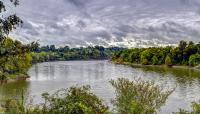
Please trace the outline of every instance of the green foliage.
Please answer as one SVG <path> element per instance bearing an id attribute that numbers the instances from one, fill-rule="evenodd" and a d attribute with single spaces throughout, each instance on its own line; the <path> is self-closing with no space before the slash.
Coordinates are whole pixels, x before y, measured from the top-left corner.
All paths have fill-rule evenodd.
<path id="1" fill-rule="evenodd" d="M 26 112 L 25 102 L 26 100 L 25 99 L 23 90 L 19 93 L 21 93 L 21 98 L 20 99 L 16 99 L 16 98 L 6 100 L 4 104 L 2 105 L 3 111 L 4 109 L 5 114 L 25 114 Z"/>
<path id="2" fill-rule="evenodd" d="M 136 48 L 132 50 L 131 51 L 129 55 L 129 61 L 132 63 L 140 63 L 140 52 L 141 50 L 137 48 Z"/>
<path id="3" fill-rule="evenodd" d="M 116 81 L 113 80 L 109 82 L 113 85 L 112 86 L 116 89 L 116 98 L 113 102 L 114 105 L 118 113 L 123 114 L 153 114 L 164 104 L 168 97 L 173 91 L 173 90 L 164 91 L 163 88 L 161 88 L 153 82 L 143 81 L 139 79 L 139 80 L 130 81 L 127 79 L 126 79 L 121 78 Z"/>
<path id="4" fill-rule="evenodd" d="M 155 47 L 145 48 L 137 49 L 139 48 L 130 49 L 126 49 L 116 53 L 118 54 L 113 54 L 112 61 L 116 62 L 121 61 L 118 63 L 133 63 L 147 65 L 157 65 L 166 64 L 167 61 L 168 63 L 168 65 L 187 65 L 192 64 L 190 65 L 195 65 L 199 64 L 199 62 L 198 57 L 194 57 L 194 54 L 195 55 L 200 54 L 200 43 L 196 44 L 191 41 L 190 42 L 180 41 L 178 47 L 172 47 L 166 46 L 168 47 Z M 191 55 L 192 55 L 193 55 L 192 58 Z M 191 56 L 191 61 L 190 59 Z"/>
<path id="5" fill-rule="evenodd" d="M 4 39 L 0 41 L 0 73 L 0 80 L 5 80 L 12 77 L 8 77 L 11 75 L 16 74 L 26 74 L 27 70 L 31 67 L 31 64 L 32 58 L 30 54 L 28 45 L 24 45 L 20 42 L 19 41 L 15 41 L 9 38 L 4 38 Z"/>
<path id="6" fill-rule="evenodd" d="M 159 63 L 159 61 L 157 57 L 155 56 L 153 56 L 152 61 L 153 66 L 154 65 L 158 65 Z"/>
<path id="7" fill-rule="evenodd" d="M 90 87 L 88 86 L 84 86 L 82 87 L 72 87 L 68 89 L 62 89 L 58 91 L 51 95 L 50 95 L 47 93 L 43 93 L 42 96 L 45 102 L 43 104 L 39 105 L 33 105 L 28 107 L 19 100 L 8 100 L 3 107 L 4 108 L 5 106 L 5 113 L 8 114 L 54 114 L 107 114 L 109 113 L 108 108 L 108 107 L 104 105 L 100 99 L 94 94 L 90 92 Z"/>
<path id="8" fill-rule="evenodd" d="M 167 90 L 157 85 L 153 82 L 139 80 L 130 81 L 127 79 L 121 78 L 116 81 L 112 80 L 110 82 L 116 90 L 116 98 L 111 102 L 114 106 L 113 112 L 109 111 L 108 107 L 103 104 L 101 100 L 95 94 L 91 93 L 89 86 L 77 87 L 71 87 L 68 89 L 62 89 L 50 95 L 49 93 L 43 93 L 42 98 L 44 99 L 44 103 L 37 105 L 29 104 L 28 106 L 25 102 L 25 98 L 23 94 L 20 99 L 11 99 L 6 101 L 4 105 L 1 106 L 1 111 L 6 114 L 109 114 L 113 113 L 126 114 L 154 114 L 160 107 L 164 105 L 166 100 L 173 90 Z M 198 105 L 194 105 L 195 109 L 199 107 Z"/>
<path id="9" fill-rule="evenodd" d="M 199 64 L 200 62 L 200 54 L 193 54 L 195 55 L 191 55 L 189 59 L 189 65 L 191 66 L 195 66 Z"/>
<path id="10" fill-rule="evenodd" d="M 147 59 L 141 59 L 141 64 L 144 65 L 148 65 L 149 63 Z"/>
<path id="11" fill-rule="evenodd" d="M 81 60 L 98 59 L 96 60 L 108 59 L 115 53 L 113 52 L 119 51 L 124 49 L 122 48 L 115 47 L 105 48 L 101 46 L 90 47 L 82 48 L 84 47 L 76 48 L 69 48 L 68 46 L 56 48 L 54 45 L 46 46 L 39 47 L 39 44 L 37 43 L 33 43 L 29 45 L 32 52 L 31 54 L 33 59 L 33 63 L 41 62 L 52 61 L 58 61 L 75 60 Z"/>
<path id="12" fill-rule="evenodd" d="M 165 59 L 165 65 L 170 66 L 172 66 L 172 62 L 170 56 L 167 56 Z"/>
<path id="13" fill-rule="evenodd" d="M 45 101 L 45 104 L 41 107 L 43 107 L 41 111 L 44 113 L 53 113 L 72 114 L 103 114 L 108 113 L 108 109 L 97 96 L 90 92 L 90 87 L 88 86 L 85 86 L 81 87 L 72 87 L 68 89 L 66 89 L 60 90 L 53 94 L 54 95 L 50 95 L 47 93 L 45 93 L 42 95 Z"/>

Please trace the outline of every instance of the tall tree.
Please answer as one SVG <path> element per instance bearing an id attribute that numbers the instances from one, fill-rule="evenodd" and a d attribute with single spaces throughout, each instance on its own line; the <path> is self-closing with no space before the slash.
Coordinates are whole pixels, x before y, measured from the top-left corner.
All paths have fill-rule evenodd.
<path id="1" fill-rule="evenodd" d="M 16 27 L 21 25 L 24 22 L 15 14 L 11 14 L 7 16 L 5 14 L 6 11 L 9 12 L 7 9 L 7 6 L 4 4 L 6 3 L 1 0 L 0 3 L 0 16 L 1 14 L 0 23 L 0 40 L 4 39 L 13 29 L 16 29 Z M 19 0 L 10 0 L 10 1 L 13 5 L 13 7 L 17 7 L 15 6 L 19 5 Z"/>

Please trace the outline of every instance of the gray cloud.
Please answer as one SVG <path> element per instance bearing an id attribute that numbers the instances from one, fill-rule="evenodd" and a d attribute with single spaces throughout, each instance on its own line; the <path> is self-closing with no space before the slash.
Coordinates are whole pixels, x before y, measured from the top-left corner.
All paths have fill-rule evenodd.
<path id="1" fill-rule="evenodd" d="M 46 45 L 46 44 L 67 45 L 74 47 L 78 46 L 97 45 L 103 45 L 108 46 L 112 45 L 133 47 L 138 46 L 140 47 L 145 46 L 167 45 L 168 44 L 176 43 L 181 40 L 193 40 L 199 43 L 200 39 L 200 17 L 199 12 L 200 0 L 41 0 L 20 0 L 21 4 L 17 9 L 17 14 L 21 16 L 24 21 L 24 26 L 10 35 L 24 42 L 29 42 L 39 40 L 41 44 Z"/>

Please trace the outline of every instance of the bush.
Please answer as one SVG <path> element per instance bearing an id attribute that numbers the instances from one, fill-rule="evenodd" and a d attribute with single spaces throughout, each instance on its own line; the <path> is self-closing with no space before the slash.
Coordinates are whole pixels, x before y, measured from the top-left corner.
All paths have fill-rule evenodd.
<path id="1" fill-rule="evenodd" d="M 116 109 L 116 111 L 120 113 L 121 114 L 154 114 L 158 108 L 159 109 L 164 104 L 168 97 L 173 91 L 174 90 L 171 90 L 163 91 L 163 88 L 161 88 L 153 82 L 143 81 L 139 79 L 139 80 L 130 81 L 127 79 L 126 79 L 121 78 L 116 81 L 113 80 L 109 82 L 113 85 L 112 86 L 116 89 L 116 99 L 112 102 Z"/>
<path id="2" fill-rule="evenodd" d="M 47 114 L 104 114 L 108 113 L 108 107 L 104 105 L 100 99 L 97 96 L 90 92 L 90 87 L 88 86 L 85 86 L 81 87 L 72 87 L 68 89 L 63 89 L 58 91 L 52 95 L 50 95 L 47 93 L 45 93 L 42 95 L 45 101 L 44 105 L 43 103 L 41 110 L 40 108 L 36 108 L 34 109 L 34 113 L 42 113 L 40 112 Z"/>
<path id="3" fill-rule="evenodd" d="M 108 107 L 104 105 L 100 99 L 94 94 L 90 92 L 90 86 L 84 86 L 82 87 L 72 87 L 68 89 L 62 89 L 58 91 L 51 95 L 47 93 L 43 93 L 42 96 L 44 100 L 44 103 L 39 105 L 25 105 L 25 100 L 24 96 L 19 100 L 12 99 L 7 101 L 3 107 L 2 105 L 1 111 L 6 114 L 106 114 L 110 113 Z M 126 114 L 154 114 L 165 102 L 168 97 L 174 90 L 169 90 L 163 91 L 165 90 L 152 82 L 145 81 L 139 80 L 130 81 L 126 79 L 121 78 L 116 81 L 111 80 L 110 82 L 116 90 L 116 99 L 112 102 L 115 108 L 113 113 Z"/>
<path id="4" fill-rule="evenodd" d="M 90 87 L 88 86 L 84 86 L 82 87 L 72 87 L 68 89 L 62 89 L 58 91 L 51 95 L 50 95 L 47 93 L 43 93 L 42 96 L 43 97 L 45 102 L 43 104 L 39 105 L 30 105 L 29 107 L 24 105 L 24 100 L 19 99 L 17 100 L 13 99 L 7 100 L 4 106 L 3 107 L 5 114 L 105 114 L 109 113 L 108 111 L 108 107 L 104 105 L 100 99 L 97 96 L 90 92 Z M 25 97 L 21 98 L 24 99 L 24 98 Z"/>
<path id="5" fill-rule="evenodd" d="M 170 57 L 168 55 L 165 59 L 165 65 L 170 66 L 172 66 L 172 62 Z"/>

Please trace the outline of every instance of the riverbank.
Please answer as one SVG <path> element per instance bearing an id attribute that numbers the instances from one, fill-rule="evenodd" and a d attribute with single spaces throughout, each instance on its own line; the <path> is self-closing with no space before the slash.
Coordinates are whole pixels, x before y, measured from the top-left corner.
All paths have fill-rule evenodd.
<path id="1" fill-rule="evenodd" d="M 116 64 L 127 65 L 133 67 L 137 67 L 135 68 L 140 67 L 138 68 L 143 67 L 166 67 L 173 68 L 186 69 L 190 69 L 200 71 L 200 65 L 194 67 L 188 66 L 173 65 L 172 66 L 162 65 L 145 65 L 133 63 L 125 62 L 111 61 L 109 62 Z"/>
<path id="2" fill-rule="evenodd" d="M 26 80 L 31 77 L 27 75 L 29 74 L 11 74 L 7 76 L 7 79 L 2 80 L 1 79 L 0 84 L 5 84 L 18 81 Z"/>

